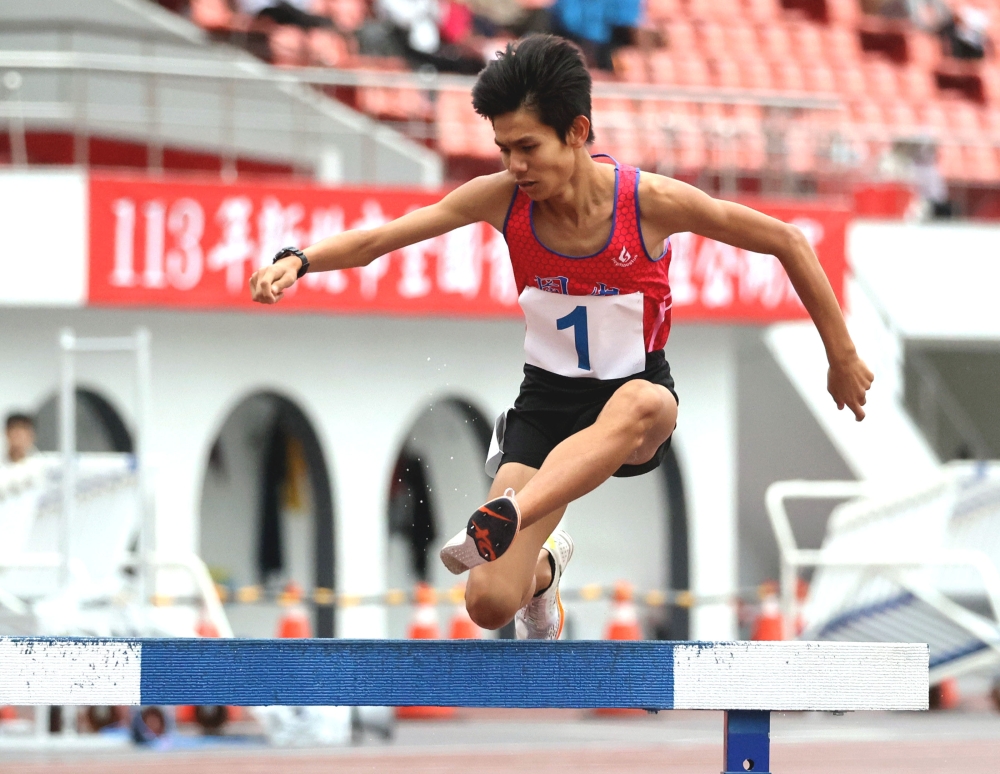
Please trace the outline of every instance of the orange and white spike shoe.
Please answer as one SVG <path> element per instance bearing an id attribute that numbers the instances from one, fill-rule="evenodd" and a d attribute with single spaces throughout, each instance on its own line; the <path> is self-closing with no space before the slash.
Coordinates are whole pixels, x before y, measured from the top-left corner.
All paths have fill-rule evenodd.
<path id="1" fill-rule="evenodd" d="M 470 519 L 466 528 L 446 543 L 440 552 L 440 558 L 448 570 L 454 574 L 459 574 L 479 565 L 496 560 L 510 547 L 519 529 L 521 518 L 519 509 L 514 497 L 514 490 L 508 487 L 503 496 L 494 499 L 479 508 Z"/>
<path id="2" fill-rule="evenodd" d="M 515 629 L 517 639 L 534 639 L 555 640 L 560 637 L 565 621 L 565 614 L 559 591 L 559 584 L 564 571 L 573 555 L 574 543 L 569 534 L 561 528 L 557 528 L 546 541 L 543 547 L 552 557 L 553 575 L 551 584 L 545 591 L 531 600 L 528 605 L 518 611 L 515 616 Z"/>

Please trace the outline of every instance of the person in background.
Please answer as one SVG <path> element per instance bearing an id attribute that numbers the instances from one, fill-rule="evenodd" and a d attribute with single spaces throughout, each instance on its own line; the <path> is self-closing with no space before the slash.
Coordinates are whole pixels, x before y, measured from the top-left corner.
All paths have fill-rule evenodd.
<path id="1" fill-rule="evenodd" d="M 35 446 L 35 426 L 33 418 L 29 414 L 16 412 L 8 415 L 5 424 L 7 448 L 6 458 L 8 463 L 15 464 L 38 452 Z"/>
<path id="2" fill-rule="evenodd" d="M 613 71 L 612 55 L 617 48 L 631 43 L 640 20 L 641 4 L 638 0 L 556 0 L 551 9 L 552 32 L 575 42 L 583 50 L 590 64 L 602 70 Z"/>

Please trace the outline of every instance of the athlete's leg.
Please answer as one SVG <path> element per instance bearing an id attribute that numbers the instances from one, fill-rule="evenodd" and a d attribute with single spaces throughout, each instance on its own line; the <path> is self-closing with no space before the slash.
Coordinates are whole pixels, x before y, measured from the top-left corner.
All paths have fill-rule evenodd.
<path id="1" fill-rule="evenodd" d="M 496 560 L 471 569 L 466 589 L 466 606 L 471 617 L 480 626 L 487 629 L 498 629 L 513 619 L 516 612 L 530 601 L 536 590 L 546 588 L 551 580 L 551 570 L 548 560 L 548 552 L 541 547 L 558 524 L 565 511 L 565 505 L 535 520 L 532 524 L 521 529 L 506 552 Z M 489 498 L 499 497 L 509 487 L 519 492 L 539 470 L 519 463 L 507 463 L 501 466 L 491 487 Z"/>
<path id="2" fill-rule="evenodd" d="M 521 531 L 539 523 L 549 524 L 549 515 L 565 508 L 568 503 L 590 492 L 610 477 L 624 464 L 641 464 L 651 459 L 658 449 L 672 434 L 677 419 L 677 403 L 672 393 L 664 387 L 639 378 L 623 384 L 608 400 L 594 424 L 566 438 L 549 453 L 539 471 L 522 485 L 516 498 L 521 514 Z"/>

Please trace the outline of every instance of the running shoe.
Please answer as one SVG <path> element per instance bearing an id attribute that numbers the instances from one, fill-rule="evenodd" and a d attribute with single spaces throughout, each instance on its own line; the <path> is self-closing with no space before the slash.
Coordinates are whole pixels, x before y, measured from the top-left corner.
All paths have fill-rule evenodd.
<path id="1" fill-rule="evenodd" d="M 557 640 L 561 634 L 565 619 L 565 615 L 559 591 L 559 585 L 562 575 L 574 552 L 574 541 L 564 529 L 557 528 L 545 542 L 544 547 L 552 557 L 553 574 L 551 583 L 547 589 L 518 611 L 515 616 L 515 629 L 517 639 L 532 639 Z"/>
<path id="2" fill-rule="evenodd" d="M 441 560 L 449 571 L 457 575 L 476 566 L 498 559 L 510 547 L 520 526 L 520 512 L 514 497 L 514 490 L 508 487 L 503 496 L 492 500 L 479 508 L 469 520 L 467 528 L 448 541 L 440 552 Z"/>

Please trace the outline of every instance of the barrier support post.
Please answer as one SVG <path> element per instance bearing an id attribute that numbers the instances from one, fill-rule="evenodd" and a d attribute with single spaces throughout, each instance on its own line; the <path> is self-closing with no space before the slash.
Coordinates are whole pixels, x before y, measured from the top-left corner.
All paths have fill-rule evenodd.
<path id="1" fill-rule="evenodd" d="M 770 711 L 726 711 L 724 723 L 724 770 L 721 774 L 743 774 L 748 771 L 757 774 L 769 774 L 769 741 Z"/>

